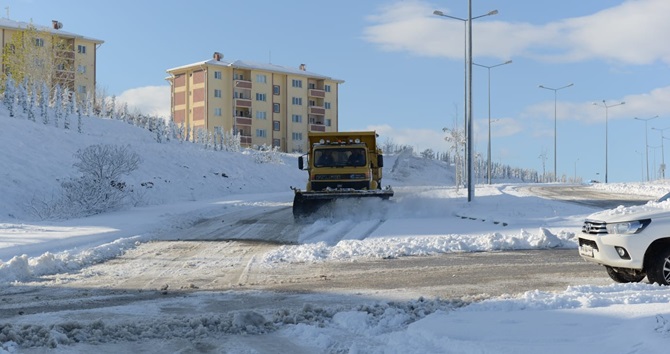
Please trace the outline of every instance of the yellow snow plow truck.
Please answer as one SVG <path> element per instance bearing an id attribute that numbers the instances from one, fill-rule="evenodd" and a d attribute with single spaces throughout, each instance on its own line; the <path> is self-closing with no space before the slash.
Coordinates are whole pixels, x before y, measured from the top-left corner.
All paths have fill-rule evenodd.
<path id="1" fill-rule="evenodd" d="M 308 171 L 309 177 L 305 190 L 293 187 L 295 194 L 293 204 L 293 213 L 295 218 L 309 215 L 330 201 L 341 198 L 354 198 L 377 197 L 385 200 L 390 198 L 394 193 L 390 186 L 382 188 L 381 183 L 382 177 L 383 157 L 381 149 L 377 148 L 376 140 L 377 134 L 373 131 L 365 132 L 308 132 L 310 150 L 306 155 L 308 161 L 304 160 L 305 155 L 299 157 L 298 162 L 299 169 Z"/>

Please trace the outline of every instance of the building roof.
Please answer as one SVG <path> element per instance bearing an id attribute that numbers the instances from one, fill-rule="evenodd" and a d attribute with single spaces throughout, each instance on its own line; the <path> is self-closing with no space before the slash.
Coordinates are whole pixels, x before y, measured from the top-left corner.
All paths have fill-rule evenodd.
<path id="1" fill-rule="evenodd" d="M 218 60 L 214 59 L 203 61 L 177 67 L 166 70 L 168 73 L 197 66 L 208 65 L 219 66 L 223 66 L 242 69 L 255 70 L 271 72 L 275 72 L 306 77 L 331 80 L 340 83 L 344 83 L 344 80 L 334 78 L 320 74 L 296 68 L 289 67 L 268 63 L 259 63 L 250 61 L 236 60 L 231 62 L 223 59 Z"/>
<path id="2" fill-rule="evenodd" d="M 59 28 L 58 29 L 54 28 L 56 26 L 43 26 L 25 22 L 21 21 L 15 21 L 10 19 L 4 18 L 0 18 L 0 28 L 15 30 L 25 30 L 30 25 L 34 26 L 37 30 L 51 33 L 60 37 L 73 38 L 81 39 L 101 44 L 105 41 L 98 39 L 88 37 L 70 32 L 64 31 Z M 55 21 L 61 26 L 60 22 Z"/>

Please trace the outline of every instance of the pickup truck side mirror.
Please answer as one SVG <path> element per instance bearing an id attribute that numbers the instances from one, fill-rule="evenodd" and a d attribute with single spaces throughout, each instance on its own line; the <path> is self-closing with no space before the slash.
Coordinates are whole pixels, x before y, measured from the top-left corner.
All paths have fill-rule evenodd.
<path id="1" fill-rule="evenodd" d="M 383 166 L 383 155 L 378 155 L 377 158 L 377 164 L 379 168 L 382 168 Z"/>
<path id="2" fill-rule="evenodd" d="M 304 166 L 304 163 L 303 156 L 299 156 L 298 161 L 298 168 L 301 170 L 303 170 Z"/>

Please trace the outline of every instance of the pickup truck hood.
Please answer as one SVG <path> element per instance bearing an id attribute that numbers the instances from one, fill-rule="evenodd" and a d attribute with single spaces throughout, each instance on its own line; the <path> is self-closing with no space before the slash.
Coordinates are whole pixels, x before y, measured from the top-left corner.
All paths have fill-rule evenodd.
<path id="1" fill-rule="evenodd" d="M 592 214 L 587 217 L 587 220 L 600 221 L 609 223 L 616 222 L 621 222 L 645 219 L 654 219 L 670 217 L 670 201 L 665 201 L 663 202 L 649 202 L 646 204 L 626 207 L 624 206 L 620 206 L 616 208 L 603 211 Z"/>

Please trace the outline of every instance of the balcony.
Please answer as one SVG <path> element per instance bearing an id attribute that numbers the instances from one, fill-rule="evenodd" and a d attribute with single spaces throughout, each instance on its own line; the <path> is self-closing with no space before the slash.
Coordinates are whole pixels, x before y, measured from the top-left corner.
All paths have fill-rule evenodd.
<path id="1" fill-rule="evenodd" d="M 325 92 L 324 90 L 316 89 L 309 89 L 308 94 L 308 96 L 312 97 L 323 98 L 325 97 Z"/>
<path id="2" fill-rule="evenodd" d="M 75 55 L 74 51 L 63 50 L 59 50 L 57 51 L 56 52 L 56 57 L 58 58 L 62 58 L 66 59 L 73 60 L 75 59 Z"/>
<path id="3" fill-rule="evenodd" d="M 235 107 L 244 107 L 251 108 L 252 106 L 252 102 L 250 98 L 237 97 L 234 99 L 234 103 Z"/>
<path id="4" fill-rule="evenodd" d="M 252 139 L 251 135 L 246 135 L 243 133 L 241 133 L 240 136 L 240 143 L 242 144 L 249 145 L 252 143 Z"/>
<path id="5" fill-rule="evenodd" d="M 252 120 L 251 118 L 243 117 L 235 117 L 235 121 L 237 125 L 241 125 L 250 126 L 252 125 Z"/>
<path id="6" fill-rule="evenodd" d="M 325 126 L 326 125 L 320 124 L 310 124 L 309 126 L 309 130 L 315 132 L 324 132 L 326 131 Z"/>
<path id="7" fill-rule="evenodd" d="M 244 89 L 252 89 L 252 83 L 251 81 L 235 79 L 235 88 Z"/>
<path id="8" fill-rule="evenodd" d="M 74 81 L 75 77 L 75 75 L 74 71 L 68 70 L 57 70 L 55 76 L 57 80 L 68 81 Z"/>
<path id="9" fill-rule="evenodd" d="M 320 106 L 310 106 L 309 109 L 309 114 L 312 115 L 321 115 L 321 116 L 325 115 L 325 108 L 324 108 Z"/>

